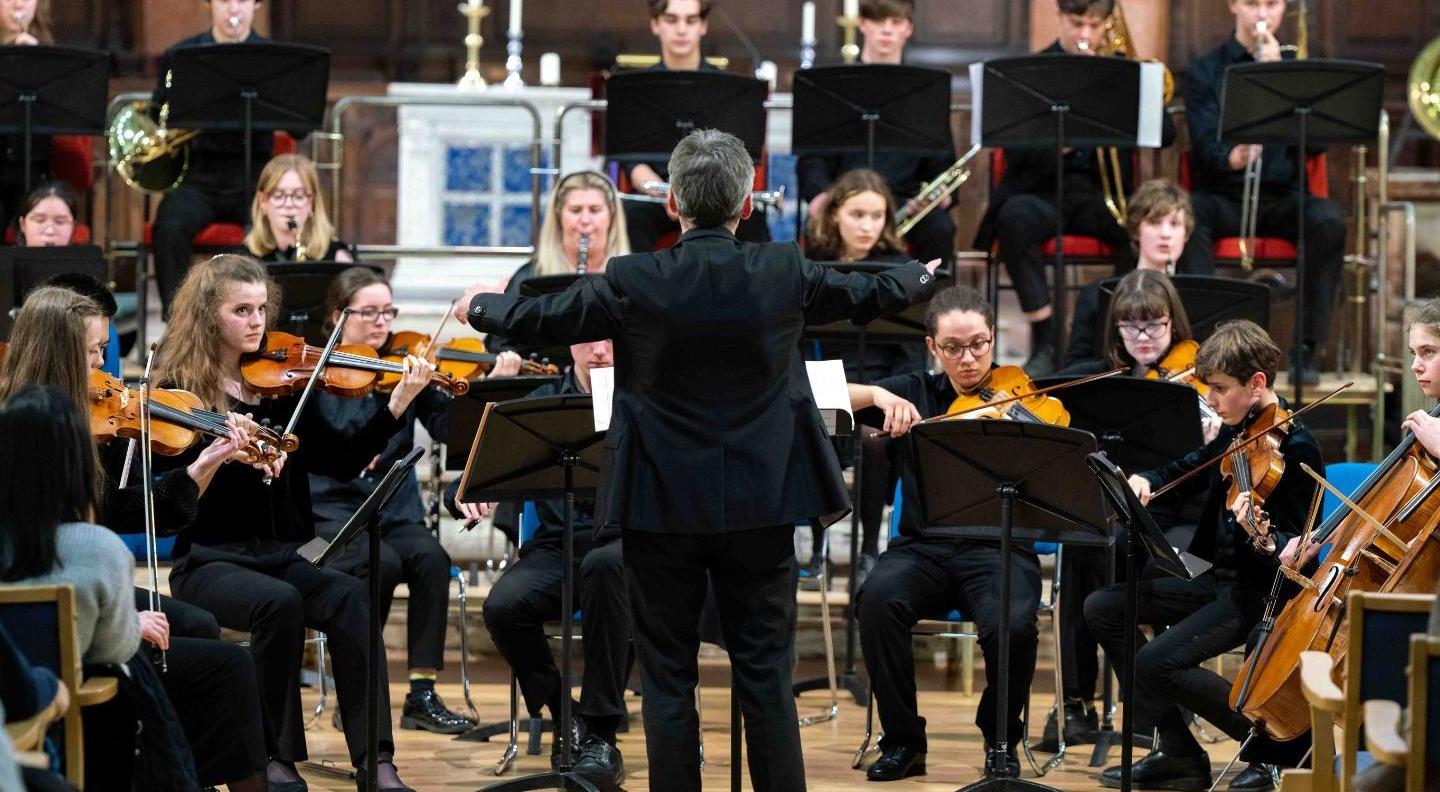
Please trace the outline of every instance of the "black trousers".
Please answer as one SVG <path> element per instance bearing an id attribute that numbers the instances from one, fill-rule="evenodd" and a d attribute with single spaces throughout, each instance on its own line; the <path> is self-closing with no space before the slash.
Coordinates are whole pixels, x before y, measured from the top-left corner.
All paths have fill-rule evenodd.
<path id="1" fill-rule="evenodd" d="M 161 611 L 166 616 L 172 638 L 181 637 L 216 640 L 220 637 L 219 626 L 214 616 L 205 610 L 162 594 L 159 598 Z M 136 610 L 141 611 L 150 610 L 150 596 L 147 589 L 136 587 L 134 591 Z"/>
<path id="2" fill-rule="evenodd" d="M 622 202 L 626 224 L 626 230 L 632 252 L 651 252 L 663 236 L 671 232 L 679 232 L 679 224 L 670 218 L 663 204 L 640 201 L 628 200 Z M 740 220 L 736 233 L 738 240 L 746 242 L 769 242 L 771 237 L 765 211 L 757 208 L 749 218 Z"/>
<path id="3" fill-rule="evenodd" d="M 1191 581 L 1183 581 L 1154 571 L 1142 578 L 1136 624 L 1128 627 L 1136 634 L 1135 675 L 1136 679 L 1135 720 L 1138 730 L 1158 729 L 1158 749 L 1175 756 L 1194 756 L 1202 751 L 1179 710 L 1180 706 L 1201 716 L 1235 739 L 1243 739 L 1252 724 L 1228 706 L 1231 683 L 1199 664 L 1245 643 L 1263 611 L 1263 594 L 1250 585 L 1217 581 L 1212 573 Z M 1124 585 L 1106 586 L 1088 597 L 1085 604 L 1085 619 L 1123 678 L 1125 664 Z M 1141 624 L 1166 627 L 1154 640 L 1146 640 L 1137 627 Z"/>
<path id="4" fill-rule="evenodd" d="M 1335 300 L 1342 267 L 1346 234 L 1346 216 L 1339 203 L 1330 199 L 1306 196 L 1305 258 L 1301 265 L 1305 268 L 1305 292 L 1302 296 L 1305 307 L 1303 334 L 1305 342 L 1312 347 L 1323 345 Z M 1210 275 L 1214 270 L 1213 239 L 1240 235 L 1240 202 L 1236 197 L 1196 190 L 1190 195 L 1196 217 L 1196 227 L 1180 260 L 1183 271 Z M 1267 195 L 1258 204 L 1256 226 L 1258 235 L 1295 240 L 1297 235 L 1300 194 L 1293 192 L 1279 196 Z"/>
<path id="5" fill-rule="evenodd" d="M 949 212 L 937 208 L 920 220 L 903 239 L 910 247 L 914 256 L 924 263 L 939 257 L 947 267 L 954 264 L 956 249 L 956 226 L 953 218 Z"/>
<path id="6" fill-rule="evenodd" d="M 444 644 L 447 627 L 451 560 L 444 548 L 424 524 L 407 522 L 383 526 L 380 560 L 381 609 L 388 619 L 396 586 L 403 580 L 409 587 L 407 607 L 407 646 L 409 668 L 444 669 Z M 362 538 L 353 543 L 331 567 L 369 580 L 369 543 Z"/>
<path id="7" fill-rule="evenodd" d="M 999 256 L 1009 275 L 1023 310 L 1030 313 L 1051 304 L 1050 286 L 1046 279 L 1047 260 L 1041 258 L 1043 245 L 1055 236 L 1056 210 L 1052 199 L 1035 194 L 1018 194 L 1006 199 L 996 214 L 996 237 L 999 243 Z M 1116 253 L 1115 269 L 1122 272 L 1134 267 L 1134 254 L 1127 231 L 1110 214 L 1098 192 L 1075 190 L 1064 194 L 1064 231 L 1066 235 L 1091 235 L 1099 238 Z"/>
<path id="8" fill-rule="evenodd" d="M 209 610 L 223 627 L 249 631 L 262 709 L 275 741 L 274 758 L 292 762 L 307 759 L 299 685 L 306 626 L 324 632 L 328 640 L 347 744 L 354 767 L 365 763 L 367 702 L 366 690 L 369 623 L 369 601 L 366 585 L 354 576 L 331 569 L 317 568 L 297 555 L 295 544 L 266 541 L 236 546 L 197 549 L 194 553 L 223 553 L 222 560 L 183 559 L 171 572 L 172 591 L 181 599 Z M 389 761 L 394 753 L 385 665 L 382 657 L 380 680 L 380 759 Z"/>
<path id="9" fill-rule="evenodd" d="M 171 302 L 190 266 L 193 237 L 212 222 L 231 222 L 248 226 L 251 195 L 242 185 L 226 188 L 188 181 L 166 194 L 157 208 L 153 228 L 153 243 L 157 288 L 167 317 Z"/>
<path id="10" fill-rule="evenodd" d="M 564 565 L 563 550 L 559 542 L 542 541 L 523 546 L 519 561 L 497 580 L 483 606 L 484 621 L 497 647 L 515 673 L 529 713 L 537 718 L 545 706 L 557 717 L 561 702 L 561 678 L 543 630 L 544 623 L 561 619 L 561 579 Z M 629 671 L 631 632 L 621 540 L 614 540 L 594 547 L 578 557 L 574 573 L 578 598 L 574 604 L 581 612 L 581 629 L 584 666 L 581 698 L 577 713 L 585 721 L 589 731 L 612 742 L 625 715 L 624 694 Z"/>
<path id="11" fill-rule="evenodd" d="M 792 687 L 796 611 L 793 587 L 796 576 L 792 524 L 717 534 L 681 534 L 626 531 L 624 555 L 642 676 L 643 706 L 651 787 L 678 792 L 701 789 L 699 719 L 693 695 L 698 681 L 699 618 L 705 602 L 709 572 L 744 722 L 750 778 L 756 792 L 805 790 L 804 765 Z"/>
<path id="12" fill-rule="evenodd" d="M 1089 595 L 1107 585 L 1107 564 L 1114 563 L 1118 581 L 1123 577 L 1123 562 L 1114 558 L 1114 549 L 1077 546 L 1065 546 L 1063 553 L 1059 602 L 1060 649 L 1062 661 L 1062 690 L 1066 700 L 1093 701 L 1096 697 L 1100 666 L 1098 654 L 1099 645 L 1085 618 L 1085 603 Z"/>
<path id="13" fill-rule="evenodd" d="M 925 720 L 918 711 L 911 629 L 920 619 L 942 619 L 957 606 L 966 620 L 975 622 L 985 663 L 986 685 L 975 720 L 988 744 L 995 742 L 996 708 L 994 693 L 999 683 L 997 651 L 1000 626 L 1000 548 L 996 545 L 948 540 L 901 539 L 883 553 L 858 594 L 860 639 L 883 731 L 882 750 L 903 745 L 926 751 Z M 1012 553 L 1007 743 L 1013 748 L 1023 736 L 1021 717 L 1034 673 L 1038 641 L 1037 613 L 1041 590 L 1040 563 L 1032 553 Z"/>
<path id="14" fill-rule="evenodd" d="M 255 665 L 249 653 L 240 645 L 213 640 L 173 637 L 166 655 L 168 671 L 160 675 L 167 694 L 183 728 L 195 759 L 198 780 L 204 786 L 214 786 L 243 779 L 263 770 L 275 746 L 265 731 Z"/>

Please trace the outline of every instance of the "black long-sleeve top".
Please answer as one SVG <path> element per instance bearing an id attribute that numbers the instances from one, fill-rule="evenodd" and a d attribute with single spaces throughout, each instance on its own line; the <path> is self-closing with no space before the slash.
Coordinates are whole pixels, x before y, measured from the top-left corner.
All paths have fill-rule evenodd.
<path id="1" fill-rule="evenodd" d="M 1237 580 L 1260 587 L 1268 586 L 1278 563 L 1278 554 L 1289 540 L 1302 532 L 1317 485 L 1301 468 L 1302 462 L 1323 475 L 1324 463 L 1318 443 L 1303 423 L 1297 421 L 1279 447 L 1286 464 L 1283 477 L 1261 507 L 1269 514 L 1276 545 L 1275 554 L 1264 558 L 1248 546 L 1248 535 L 1227 507 L 1228 484 L 1219 474 L 1219 465 L 1177 487 L 1167 498 L 1188 498 L 1201 490 L 1206 493 L 1200 521 L 1189 551 L 1214 563 L 1217 576 L 1225 580 Z M 1238 426 L 1224 426 L 1215 440 L 1167 466 L 1139 474 L 1157 489 L 1226 451 L 1232 441 L 1256 419 L 1252 416 Z"/>
<path id="2" fill-rule="evenodd" d="M 485 345 L 488 351 L 496 354 L 507 351 L 512 351 L 526 358 L 534 356 L 553 363 L 563 368 L 573 362 L 570 355 L 568 346 L 551 344 L 542 345 L 519 343 L 498 333 L 491 333 L 486 336 Z M 527 280 L 536 276 L 537 260 L 532 258 L 516 270 L 511 276 L 504 293 L 516 297 L 521 296 L 521 285 Z"/>
<path id="3" fill-rule="evenodd" d="M 186 183 L 210 188 L 249 191 L 253 183 L 249 175 L 243 174 L 245 153 L 243 132 L 204 132 L 189 141 L 190 159 L 185 178 Z M 183 46 L 217 44 L 211 31 L 207 31 L 180 41 L 165 51 L 162 57 L 156 86 L 152 94 L 155 114 L 168 98 L 166 76 L 171 70 L 174 51 Z M 273 132 L 253 132 L 251 136 L 251 167 L 256 174 L 273 155 Z M 244 43 L 263 43 L 268 40 L 252 30 Z"/>
<path id="4" fill-rule="evenodd" d="M 134 452 L 126 487 L 119 485 L 131 444 L 127 439 L 117 439 L 99 448 L 100 461 L 106 477 L 102 494 L 101 522 L 117 534 L 144 533 L 144 508 L 139 449 Z M 151 455 L 156 468 L 152 487 L 157 534 L 166 536 L 177 534 L 193 522 L 198 512 L 200 492 L 197 483 L 191 479 L 185 466 L 173 467 L 162 465 L 160 455 Z"/>
<path id="5" fill-rule="evenodd" d="M 423 425 L 431 437 L 444 438 L 449 396 L 432 387 L 417 396 L 399 420 L 400 427 L 390 438 L 374 463 L 356 476 L 344 476 L 315 472 L 309 474 L 310 488 L 315 524 L 322 535 L 334 535 L 373 492 L 394 463 L 404 457 L 414 447 L 416 423 Z M 388 394 L 375 393 L 361 398 L 343 398 L 322 393 L 316 395 L 317 407 L 326 414 L 328 422 L 339 431 L 358 434 L 382 412 L 388 416 Z M 425 515 L 417 474 L 412 466 L 406 483 L 393 497 L 382 516 L 382 527 L 423 522 Z"/>
<path id="6" fill-rule="evenodd" d="M 312 397 L 295 429 L 302 446 L 289 456 L 279 476 L 266 486 L 262 471 L 236 461 L 221 466 L 200 498 L 194 523 L 179 533 L 173 555 L 181 560 L 192 552 L 215 546 L 270 541 L 302 543 L 315 536 L 308 473 L 319 473 L 343 479 L 353 478 L 382 450 L 403 425 L 386 410 L 378 410 L 361 426 L 341 426 L 332 421 Z M 231 406 L 237 411 L 251 413 L 257 422 L 268 421 L 283 429 L 299 399 L 296 395 Z M 200 443 L 177 457 L 154 457 L 157 472 L 188 465 L 198 456 L 205 443 Z"/>
<path id="7" fill-rule="evenodd" d="M 1182 81 L 1186 117 L 1189 129 L 1192 188 L 1227 195 L 1238 199 L 1243 190 L 1243 170 L 1231 169 L 1228 158 L 1232 145 L 1221 143 L 1219 136 L 1221 100 L 1225 71 L 1230 65 L 1256 62 L 1251 54 L 1232 35 L 1225 43 L 1189 64 Z M 1260 177 L 1262 190 L 1271 194 L 1292 192 L 1296 189 L 1298 160 L 1294 146 L 1265 145 Z M 1282 57 L 1290 57 L 1292 53 L 1284 53 Z"/>

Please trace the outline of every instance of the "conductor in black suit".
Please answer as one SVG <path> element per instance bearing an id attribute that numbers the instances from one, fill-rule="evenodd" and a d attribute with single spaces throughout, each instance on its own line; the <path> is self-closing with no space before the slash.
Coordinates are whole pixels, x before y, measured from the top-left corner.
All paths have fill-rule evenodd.
<path id="1" fill-rule="evenodd" d="M 612 418 L 606 439 L 596 506 L 596 524 L 621 526 L 643 688 L 643 709 L 652 789 L 700 790 L 699 720 L 694 706 L 699 638 L 696 631 L 710 573 L 745 721 L 751 779 L 755 790 L 804 790 L 804 769 L 791 683 L 795 614 L 793 532 L 796 521 L 822 514 L 827 525 L 849 511 L 837 461 L 809 386 L 799 344 L 804 325 L 851 319 L 863 322 L 929 298 L 938 262 L 902 264 L 876 275 L 844 274 L 805 259 L 795 244 L 742 244 L 733 235 L 738 222 L 751 213 L 752 162 L 739 138 L 705 129 L 683 139 L 670 157 L 670 208 L 680 221 L 682 237 L 671 249 L 616 258 L 597 276 L 582 279 L 563 293 L 536 298 L 480 293 L 456 309 L 475 329 L 535 343 L 558 344 L 613 337 L 616 366 Z"/>

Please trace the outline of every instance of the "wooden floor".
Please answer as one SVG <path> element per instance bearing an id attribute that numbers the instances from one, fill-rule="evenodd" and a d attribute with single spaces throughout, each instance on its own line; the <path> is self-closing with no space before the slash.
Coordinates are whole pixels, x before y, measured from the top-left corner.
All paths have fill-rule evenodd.
<path id="1" fill-rule="evenodd" d="M 940 690 L 921 691 L 920 708 L 928 723 L 928 775 L 892 784 L 887 789 L 948 792 L 980 778 L 982 759 L 979 731 L 973 724 L 978 697 Z M 421 792 L 479 789 L 503 779 L 493 776 L 493 765 L 504 749 L 505 737 L 491 743 L 465 742 L 423 732 L 397 730 L 397 764 L 405 781 Z M 843 699 L 837 720 L 801 729 L 809 790 L 820 792 L 878 787 L 866 783 L 862 772 L 850 769 L 850 762 L 864 732 L 865 709 Z M 729 790 L 729 690 L 722 687 L 702 688 L 704 737 L 707 761 L 704 771 L 705 788 L 711 790 Z M 619 737 L 629 775 L 624 788 L 633 792 L 649 791 L 639 699 L 631 699 L 632 731 Z M 1040 781 L 1066 791 L 1099 789 L 1098 770 L 1088 767 L 1089 745 L 1071 751 L 1063 764 Z M 312 759 L 347 765 L 343 737 L 331 726 L 328 714 L 306 734 Z M 489 683 L 472 686 L 472 693 L 484 721 L 500 720 L 508 713 L 507 689 L 500 683 Z M 549 739 L 547 734 L 540 757 L 523 753 L 504 778 L 548 770 Z M 353 783 L 333 775 L 304 769 L 312 790 L 354 790 Z M 1227 740 L 1207 747 L 1217 773 L 1239 746 Z M 462 699 L 459 685 L 442 683 L 438 689 L 452 708 L 458 709 Z M 809 693 L 800 699 L 801 715 L 821 708 L 825 699 L 822 693 Z M 393 722 L 397 724 L 405 687 L 395 683 L 390 694 L 395 707 Z M 1037 692 L 1031 706 L 1036 713 L 1046 713 L 1054 698 Z M 312 707 L 318 695 L 308 690 L 305 695 L 306 707 Z M 1042 714 L 1030 732 L 1038 739 Z M 1035 771 L 1025 765 L 1023 777 L 1033 780 Z M 1118 761 L 1119 747 L 1111 752 L 1111 763 Z M 1039 762 L 1050 755 L 1036 754 Z M 747 776 L 743 788 L 751 789 Z"/>

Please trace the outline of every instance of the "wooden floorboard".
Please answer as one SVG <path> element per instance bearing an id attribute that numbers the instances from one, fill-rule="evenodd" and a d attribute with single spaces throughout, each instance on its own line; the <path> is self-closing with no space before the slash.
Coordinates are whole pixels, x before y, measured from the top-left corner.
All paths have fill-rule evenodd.
<path id="1" fill-rule="evenodd" d="M 864 731 L 865 709 L 843 699 L 837 720 L 801 729 L 809 790 L 822 791 L 888 788 L 929 792 L 949 792 L 979 778 L 982 761 L 981 741 L 974 720 L 978 697 L 940 690 L 921 691 L 921 711 L 929 723 L 928 775 L 881 787 L 866 783 L 862 772 L 850 769 L 851 759 Z M 504 736 L 491 743 L 460 742 L 444 736 L 397 729 L 397 763 L 405 780 L 419 792 L 480 789 L 499 780 L 491 770 L 505 747 Z M 703 776 L 706 790 L 729 789 L 729 690 L 723 687 L 706 687 L 702 688 L 704 737 L 707 761 Z M 634 792 L 649 791 L 639 700 L 631 696 L 632 731 L 619 737 L 629 773 L 625 788 Z M 1097 770 L 1089 767 L 1090 746 L 1073 749 L 1064 764 L 1039 781 L 1063 791 L 1099 789 Z M 328 714 L 306 734 L 312 759 L 345 764 L 344 737 L 330 725 Z M 508 712 L 507 688 L 498 682 L 475 685 L 471 691 L 484 721 L 499 720 Z M 548 770 L 549 737 L 547 733 L 540 756 L 522 755 L 504 778 Z M 354 790 L 354 783 L 305 769 L 312 790 Z M 1227 740 L 1206 747 L 1217 773 L 1239 746 Z M 457 709 L 462 699 L 459 684 L 442 683 L 439 688 L 446 701 Z M 824 695 L 814 692 L 800 699 L 801 714 L 822 708 Z M 1054 699 L 1038 692 L 1031 701 L 1034 712 L 1045 713 Z M 396 724 L 405 686 L 393 683 L 391 693 Z M 304 696 L 308 712 L 318 695 L 308 690 Z M 1030 732 L 1038 739 L 1042 714 Z M 1023 776 L 1034 780 L 1035 773 L 1027 766 Z M 1119 747 L 1112 751 L 1111 763 L 1118 761 Z M 1048 754 L 1036 754 L 1042 762 Z M 743 788 L 751 789 L 747 777 Z"/>

